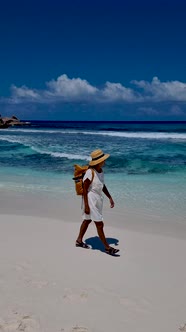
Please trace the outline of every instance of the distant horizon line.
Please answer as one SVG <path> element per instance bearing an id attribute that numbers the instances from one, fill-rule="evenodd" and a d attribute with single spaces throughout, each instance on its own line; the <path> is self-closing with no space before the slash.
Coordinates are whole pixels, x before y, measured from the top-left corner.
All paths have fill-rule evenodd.
<path id="1" fill-rule="evenodd" d="M 63 122 L 70 123 L 68 122 L 86 123 L 186 123 L 186 120 L 36 120 L 38 119 L 31 120 L 25 119 L 27 120 L 22 120 L 20 121 L 37 122 Z"/>

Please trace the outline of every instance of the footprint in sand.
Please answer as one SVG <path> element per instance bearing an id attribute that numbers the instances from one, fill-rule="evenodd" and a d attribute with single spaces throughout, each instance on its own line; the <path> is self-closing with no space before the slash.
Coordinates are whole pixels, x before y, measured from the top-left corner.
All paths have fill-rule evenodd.
<path id="1" fill-rule="evenodd" d="M 185 332 L 186 330 L 186 324 L 185 324 L 179 327 L 179 329 L 180 331 Z"/>
<path id="2" fill-rule="evenodd" d="M 80 326 L 76 326 L 68 329 L 61 329 L 61 332 L 63 331 L 64 332 L 92 332 L 90 330 L 85 327 Z"/>
<path id="3" fill-rule="evenodd" d="M 48 281 L 42 280 L 37 280 L 25 279 L 25 283 L 34 287 L 34 288 L 38 288 L 40 289 L 44 287 L 48 286 L 49 282 L 48 284 Z"/>
<path id="4" fill-rule="evenodd" d="M 88 292 L 87 294 L 86 290 L 80 290 L 66 289 L 65 291 L 65 295 L 64 293 L 63 298 L 65 301 L 73 303 L 86 302 L 88 297 Z M 76 331 L 75 329 L 74 331 Z"/>
<path id="5" fill-rule="evenodd" d="M 18 272 L 24 272 L 28 270 L 30 270 L 31 266 L 28 262 L 22 262 L 20 263 L 15 266 L 15 270 Z"/>
<path id="6" fill-rule="evenodd" d="M 38 322 L 31 317 L 27 315 L 20 317 L 16 317 L 16 319 L 12 319 L 5 321 L 2 319 L 0 319 L 0 332 L 12 332 L 16 331 L 31 332 L 41 332 L 41 329 Z"/>
<path id="7" fill-rule="evenodd" d="M 145 299 L 135 299 L 129 298 L 125 297 L 127 298 L 120 298 L 119 300 L 120 304 L 126 306 L 130 311 L 143 312 L 143 313 L 148 312 L 148 310 L 149 302 Z"/>

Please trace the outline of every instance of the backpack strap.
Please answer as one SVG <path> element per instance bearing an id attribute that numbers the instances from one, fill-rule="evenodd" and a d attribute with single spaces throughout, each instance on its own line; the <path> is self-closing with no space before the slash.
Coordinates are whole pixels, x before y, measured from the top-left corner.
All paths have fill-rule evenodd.
<path id="1" fill-rule="evenodd" d="M 91 168 L 92 174 L 92 179 L 90 184 L 92 184 L 94 177 L 94 173 L 95 175 L 93 168 Z"/>

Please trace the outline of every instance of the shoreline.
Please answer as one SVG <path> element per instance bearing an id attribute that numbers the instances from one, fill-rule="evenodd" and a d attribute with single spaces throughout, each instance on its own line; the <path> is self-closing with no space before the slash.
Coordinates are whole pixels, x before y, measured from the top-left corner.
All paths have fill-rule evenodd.
<path id="1" fill-rule="evenodd" d="M 80 225 L 81 221 L 81 198 L 70 192 L 56 196 L 50 193 L 36 192 L 33 193 L 29 192 L 17 192 L 9 190 L 0 189 L 0 200 L 1 214 L 18 215 L 53 219 L 58 220 L 63 220 L 66 222 L 73 222 Z M 178 217 L 175 221 L 175 216 L 167 216 L 159 214 L 151 213 L 143 208 L 136 208 L 132 209 L 125 205 L 117 204 L 117 200 L 114 208 L 110 209 L 107 199 L 105 197 L 103 213 L 105 226 L 115 227 L 123 231 L 127 230 L 150 234 L 159 235 L 186 240 L 186 226 L 184 218 Z"/>
<path id="2" fill-rule="evenodd" d="M 134 175 L 110 174 L 106 173 L 105 177 L 107 186 L 113 197 L 117 207 L 112 211 L 118 211 L 118 215 L 124 213 L 128 215 L 128 212 L 132 217 L 132 219 L 136 219 L 135 214 L 143 216 L 145 220 L 153 218 L 154 221 L 159 218 L 166 222 L 186 224 L 185 220 L 186 210 L 184 197 L 186 193 L 186 180 L 185 173 L 176 174 L 175 178 L 173 174 L 163 174 L 156 176 Z M 79 208 L 78 204 L 79 200 L 75 193 L 74 182 L 72 181 L 73 169 L 71 173 L 54 174 L 50 172 L 46 173 L 24 169 L 19 169 L 15 168 L 15 173 L 12 173 L 12 169 L 1 168 L 0 194 L 3 200 L 4 192 L 9 198 L 19 195 L 30 197 L 35 202 L 34 196 L 46 198 L 47 201 L 57 201 L 66 199 L 67 196 L 71 202 L 73 199 L 73 204 Z M 58 216 L 58 206 L 56 203 L 56 210 Z M 104 203 L 105 207 L 108 205 Z"/>

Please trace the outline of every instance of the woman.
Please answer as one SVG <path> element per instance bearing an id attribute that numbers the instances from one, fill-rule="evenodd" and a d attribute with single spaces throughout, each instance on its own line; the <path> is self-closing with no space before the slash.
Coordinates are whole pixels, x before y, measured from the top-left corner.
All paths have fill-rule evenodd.
<path id="1" fill-rule="evenodd" d="M 92 220 L 94 221 L 96 226 L 99 237 L 103 244 L 105 248 L 106 253 L 113 255 L 117 253 L 120 250 L 110 247 L 105 237 L 103 229 L 104 228 L 102 211 L 103 209 L 103 197 L 102 192 L 106 195 L 110 201 L 110 207 L 113 208 L 114 206 L 114 202 L 104 182 L 104 173 L 102 168 L 105 164 L 105 160 L 111 155 L 107 154 L 104 154 L 102 150 L 99 149 L 92 152 L 91 155 L 92 160 L 89 163 L 89 169 L 87 170 L 83 179 L 83 221 L 81 225 L 79 234 L 76 243 L 76 247 L 90 248 L 87 244 L 83 242 L 83 237 L 88 227 Z"/>

